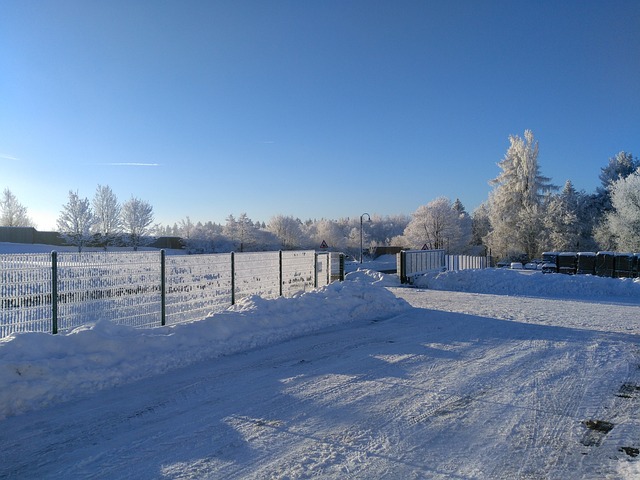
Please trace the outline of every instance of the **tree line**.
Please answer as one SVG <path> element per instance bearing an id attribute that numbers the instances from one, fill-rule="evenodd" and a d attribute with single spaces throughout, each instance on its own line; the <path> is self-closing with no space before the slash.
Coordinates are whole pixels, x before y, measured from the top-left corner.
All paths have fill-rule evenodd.
<path id="1" fill-rule="evenodd" d="M 355 257 L 359 255 L 361 234 L 365 248 L 373 252 L 380 246 L 401 246 L 405 248 L 444 248 L 450 253 L 489 254 L 499 259 L 526 260 L 539 257 L 543 251 L 595 251 L 599 250 L 640 251 L 640 160 L 623 151 L 610 158 L 599 174 L 600 186 L 593 192 L 577 191 L 569 179 L 562 188 L 551 183 L 551 179 L 542 175 L 538 161 L 538 143 L 528 129 L 522 138 L 516 135 L 509 136 L 510 145 L 503 159 L 497 164 L 501 172 L 488 182 L 492 187 L 487 200 L 469 214 L 459 199 L 437 198 L 420 207 L 412 215 L 370 216 L 371 221 L 361 223 L 362 217 L 303 221 L 292 216 L 275 215 L 267 222 L 253 221 L 244 213 L 228 216 L 224 224 L 193 222 L 188 216 L 171 226 L 153 224 L 153 208 L 146 202 L 134 197 L 121 205 L 109 186 L 98 186 L 92 202 L 71 191 L 57 222 L 59 232 L 71 243 L 81 248 L 91 242 L 98 242 L 106 247 L 120 242 L 137 248 L 152 236 L 174 236 L 182 238 L 188 251 L 195 253 L 310 248 L 318 248 L 324 241 L 331 249 L 347 252 Z M 26 210 L 6 188 L 0 201 L 0 226 L 28 226 L 33 224 Z"/>
<path id="2" fill-rule="evenodd" d="M 542 175 L 538 161 L 538 144 L 531 131 L 527 130 L 523 137 L 510 136 L 510 145 L 502 161 L 498 163 L 501 173 L 489 183 L 493 186 L 488 199 L 474 213 L 475 234 L 492 252 L 495 257 L 507 259 L 531 259 L 540 256 L 543 250 L 556 251 L 601 251 L 611 250 L 634 252 L 640 251 L 640 161 L 629 153 L 622 151 L 610 158 L 607 165 L 602 168 L 599 176 L 600 186 L 592 193 L 576 190 L 568 179 L 562 188 L 552 184 L 550 179 Z"/>
<path id="3" fill-rule="evenodd" d="M 99 245 L 105 248 L 116 245 L 131 246 L 135 250 L 146 242 L 154 218 L 152 206 L 147 202 L 133 196 L 127 201 L 121 204 L 110 187 L 98 185 L 92 201 L 87 198 L 81 198 L 76 191 L 68 191 L 68 201 L 63 206 L 57 221 L 58 232 L 67 243 L 77 246 L 79 251 L 89 245 Z M 27 210 L 7 187 L 0 198 L 0 226 L 23 227 L 36 225 L 27 214 Z"/>

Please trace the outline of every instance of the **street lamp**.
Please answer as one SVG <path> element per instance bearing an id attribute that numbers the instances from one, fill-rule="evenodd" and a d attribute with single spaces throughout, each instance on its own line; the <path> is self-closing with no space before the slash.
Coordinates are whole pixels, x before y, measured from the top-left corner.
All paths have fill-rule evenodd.
<path id="1" fill-rule="evenodd" d="M 360 264 L 364 263 L 363 262 L 363 216 L 367 216 L 368 220 L 367 220 L 370 224 L 371 220 L 371 219 L 368 213 L 363 213 L 360 217 Z"/>

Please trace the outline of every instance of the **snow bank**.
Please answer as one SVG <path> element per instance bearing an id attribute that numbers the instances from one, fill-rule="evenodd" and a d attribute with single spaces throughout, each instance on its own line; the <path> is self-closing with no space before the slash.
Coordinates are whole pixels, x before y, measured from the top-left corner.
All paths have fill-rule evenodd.
<path id="1" fill-rule="evenodd" d="M 391 287 L 400 286 L 400 279 L 395 275 L 382 273 L 378 271 L 369 269 L 359 269 L 349 274 L 348 273 L 346 278 L 351 281 L 368 283 L 379 286 Z"/>
<path id="2" fill-rule="evenodd" d="M 542 297 L 557 298 L 588 299 L 594 301 L 627 301 L 640 303 L 640 279 L 628 279 L 608 278 L 586 275 L 543 274 L 538 271 L 499 269 L 486 269 L 482 270 L 468 270 L 428 274 L 415 279 L 414 285 L 423 288 L 486 294 Z"/>
<path id="3" fill-rule="evenodd" d="M 0 341 L 0 418 L 71 399 L 95 391 L 154 375 L 202 360 L 249 349 L 309 333 L 328 326 L 351 321 L 390 317 L 411 307 L 379 285 L 377 280 L 363 281 L 363 273 L 344 283 L 334 283 L 316 291 L 300 294 L 292 298 L 266 300 L 256 296 L 246 298 L 223 313 L 213 315 L 201 321 L 167 327 L 140 329 L 117 325 L 105 320 L 83 326 L 63 335 L 51 335 L 43 333 L 27 333 L 15 334 Z"/>

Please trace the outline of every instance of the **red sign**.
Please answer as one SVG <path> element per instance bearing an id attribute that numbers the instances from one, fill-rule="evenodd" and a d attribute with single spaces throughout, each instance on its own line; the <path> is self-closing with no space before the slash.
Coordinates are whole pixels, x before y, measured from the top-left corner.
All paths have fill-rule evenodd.
<path id="1" fill-rule="evenodd" d="M 320 247 L 322 249 L 327 249 L 328 247 L 327 243 L 323 240 Z"/>

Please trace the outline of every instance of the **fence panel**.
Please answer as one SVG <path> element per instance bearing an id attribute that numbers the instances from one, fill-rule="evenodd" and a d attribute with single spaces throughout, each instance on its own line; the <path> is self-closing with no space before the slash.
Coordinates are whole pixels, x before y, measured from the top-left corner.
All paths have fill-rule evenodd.
<path id="1" fill-rule="evenodd" d="M 283 296 L 290 296 L 297 292 L 310 290 L 314 288 L 315 278 L 315 269 L 314 265 L 315 257 L 315 251 L 307 250 L 309 251 L 282 251 L 282 277 L 281 279 Z M 321 282 L 318 278 L 318 286 L 326 284 L 326 281 Z"/>
<path id="2" fill-rule="evenodd" d="M 488 261 L 486 257 L 479 256 L 461 255 L 446 255 L 446 266 L 448 271 L 452 271 L 474 269 L 480 269 L 487 268 Z"/>
<path id="3" fill-rule="evenodd" d="M 232 304 L 231 254 L 209 254 L 207 255 L 183 255 L 166 257 L 166 325 L 191 321 L 204 318 L 210 313 L 216 313 L 224 310 Z"/>
<path id="4" fill-rule="evenodd" d="M 234 254 L 235 262 L 235 301 L 243 297 L 253 295 L 259 295 L 265 298 L 274 298 L 279 296 L 280 292 L 279 252 L 248 252 Z"/>
<path id="5" fill-rule="evenodd" d="M 34 331 L 39 332 L 52 332 L 52 277 L 51 254 L 2 254 L 0 258 L 0 339 L 16 332 Z"/>
<path id="6" fill-rule="evenodd" d="M 120 324 L 138 327 L 158 326 L 161 312 L 161 280 L 160 257 L 158 252 L 97 252 L 75 253 L 58 253 L 58 331 L 65 331 L 98 319 L 108 319 Z"/>
<path id="7" fill-rule="evenodd" d="M 345 273 L 344 254 L 340 253 L 335 253 L 331 252 L 333 253 L 329 253 L 330 269 L 330 273 L 328 283 L 335 281 L 343 281 Z M 323 284 L 318 284 L 319 286 Z"/>
<path id="8" fill-rule="evenodd" d="M 402 283 L 409 283 L 413 277 L 430 272 L 443 271 L 446 267 L 445 250 L 411 250 L 403 251 L 398 254 L 398 258 L 400 266 L 399 271 L 399 275 Z"/>

